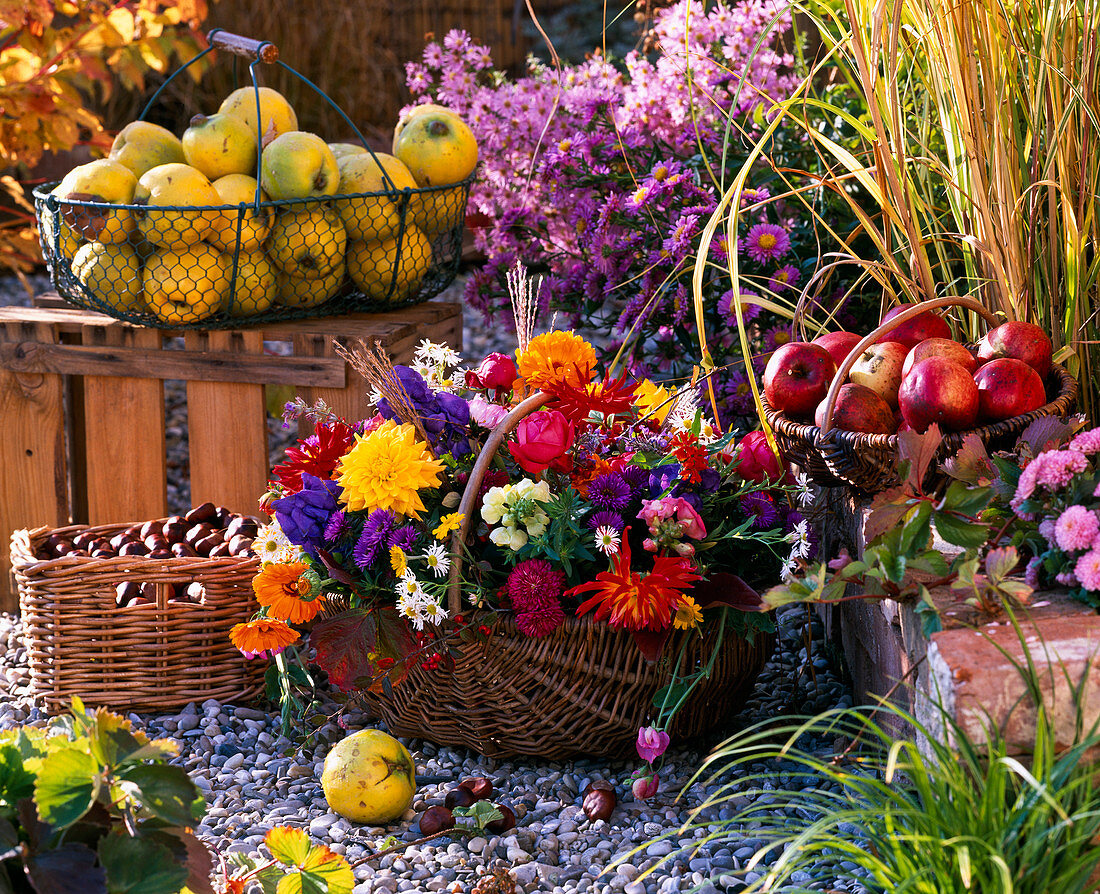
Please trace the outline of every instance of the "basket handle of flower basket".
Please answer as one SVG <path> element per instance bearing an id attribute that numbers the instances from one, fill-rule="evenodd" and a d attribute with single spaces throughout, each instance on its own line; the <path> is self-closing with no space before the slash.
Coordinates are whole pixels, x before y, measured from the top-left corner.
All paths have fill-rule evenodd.
<path id="1" fill-rule="evenodd" d="M 277 61 L 279 57 L 279 51 L 276 45 L 268 41 L 263 41 L 250 38 L 220 29 L 212 29 L 207 36 L 207 40 L 213 48 L 226 51 L 247 58 L 256 59 L 264 63 L 271 64 Z"/>
<path id="2" fill-rule="evenodd" d="M 451 563 L 448 582 L 448 609 L 452 616 L 461 610 L 461 576 L 464 546 L 478 495 L 486 473 L 496 454 L 505 439 L 525 417 L 542 408 L 551 397 L 542 391 L 528 397 L 512 409 L 490 433 L 472 469 L 458 508 L 460 515 L 460 524 L 452 539 L 451 546 Z"/>
<path id="3" fill-rule="evenodd" d="M 833 412 L 840 388 L 845 382 L 851 368 L 862 353 L 882 336 L 906 321 L 922 313 L 943 307 L 958 306 L 976 312 L 992 327 L 1000 323 L 997 317 L 976 299 L 960 296 L 950 296 L 921 302 L 904 310 L 880 325 L 858 342 L 844 359 L 837 370 L 826 397 L 826 405 L 823 424 L 820 430 L 822 436 L 831 429 Z"/>

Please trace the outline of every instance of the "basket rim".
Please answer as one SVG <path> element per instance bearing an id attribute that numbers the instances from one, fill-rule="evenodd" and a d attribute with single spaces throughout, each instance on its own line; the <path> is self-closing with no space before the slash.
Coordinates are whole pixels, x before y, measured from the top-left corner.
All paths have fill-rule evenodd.
<path id="1" fill-rule="evenodd" d="M 1059 388 L 1057 395 L 1042 406 L 1024 414 L 962 431 L 944 433 L 941 449 L 957 449 L 968 435 L 975 434 L 984 442 L 1021 430 L 1037 419 L 1046 416 L 1058 416 L 1068 412 L 1076 400 L 1080 384 L 1062 365 L 1052 364 L 1050 375 L 1058 378 Z M 817 424 L 797 422 L 771 406 L 762 392 L 760 398 L 768 424 L 784 436 L 816 448 L 821 444 L 830 440 L 844 444 L 854 449 L 898 450 L 898 433 L 889 434 L 854 432 L 833 428 L 823 433 Z"/>

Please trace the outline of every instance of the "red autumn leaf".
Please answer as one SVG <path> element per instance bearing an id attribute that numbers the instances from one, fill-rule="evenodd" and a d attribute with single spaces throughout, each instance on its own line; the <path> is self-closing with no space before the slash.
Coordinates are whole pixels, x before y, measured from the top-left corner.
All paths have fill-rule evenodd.
<path id="1" fill-rule="evenodd" d="M 922 435 L 914 431 L 904 431 L 898 434 L 899 460 L 909 462 L 909 472 L 906 484 L 913 493 L 923 493 L 923 482 L 941 444 L 943 439 L 938 425 L 933 422 Z"/>
<path id="2" fill-rule="evenodd" d="M 387 674 L 391 685 L 399 684 L 408 672 L 406 659 L 417 648 L 410 632 L 394 609 L 376 608 L 371 610 L 354 609 L 332 618 L 318 620 L 309 638 L 316 651 L 316 660 L 319 667 L 327 673 L 331 682 L 344 692 L 354 691 L 362 685 L 362 681 L 377 676 L 377 659 L 388 658 L 394 662 Z M 372 691 L 381 691 L 382 681 L 376 681 L 369 686 Z M 375 655 L 373 662 L 369 654 Z"/>
<path id="3" fill-rule="evenodd" d="M 746 612 L 756 612 L 767 611 L 768 607 L 756 591 L 735 574 L 723 572 L 717 572 L 695 584 L 690 594 L 702 610 L 714 607 L 725 606 Z"/>
<path id="4" fill-rule="evenodd" d="M 652 663 L 657 661 L 665 644 L 669 637 L 672 628 L 668 627 L 659 631 L 654 631 L 647 629 L 642 629 L 631 631 L 631 635 L 646 661 Z"/>

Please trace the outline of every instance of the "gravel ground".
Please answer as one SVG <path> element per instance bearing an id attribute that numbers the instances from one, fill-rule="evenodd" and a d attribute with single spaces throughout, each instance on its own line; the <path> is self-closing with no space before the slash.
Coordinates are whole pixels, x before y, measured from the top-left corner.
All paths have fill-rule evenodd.
<path id="1" fill-rule="evenodd" d="M 513 806 L 518 827 L 506 836 L 444 838 L 356 865 L 357 893 L 412 891 L 466 892 L 478 877 L 500 866 L 509 867 L 523 893 L 622 892 L 626 894 L 670 894 L 681 891 L 739 891 L 756 876 L 741 867 L 761 843 L 750 830 L 727 827 L 732 807 L 710 808 L 702 819 L 709 825 L 681 836 L 675 834 L 685 817 L 706 795 L 733 780 L 726 777 L 705 788 L 700 782 L 679 796 L 706 754 L 703 749 L 675 743 L 666 754 L 659 793 L 647 803 L 631 799 L 628 778 L 639 762 L 586 759 L 565 762 L 513 761 L 487 758 L 464 749 L 435 746 L 423 740 L 406 740 L 420 774 L 434 780 L 420 785 L 412 811 L 387 829 L 360 826 L 329 812 L 319 784 L 322 762 L 330 746 L 351 731 L 381 724 L 357 712 L 345 715 L 345 729 L 333 720 L 321 727 L 312 743 L 303 747 L 281 736 L 273 713 L 253 706 L 225 705 L 211 700 L 171 715 L 129 715 L 153 736 L 173 738 L 180 746 L 179 762 L 206 794 L 209 807 L 198 834 L 221 850 L 255 852 L 266 831 L 278 823 L 299 826 L 355 863 L 376 850 L 389 834 L 405 842 L 419 838 L 415 815 L 428 806 L 442 803 L 446 791 L 462 778 L 484 774 L 493 781 L 497 799 Z M 815 712 L 852 701 L 822 650 L 820 621 L 800 606 L 781 611 L 779 643 L 745 708 L 725 725 L 728 732 L 782 714 Z M 0 668 L 0 685 L 12 695 L 0 706 L 0 729 L 47 719 L 29 698 L 29 672 L 20 626 L 14 617 L 0 614 L 0 644 L 6 644 L 6 664 Z M 580 792 L 594 778 L 618 782 L 619 804 L 609 822 L 588 822 L 580 807 Z M 835 879 L 805 880 L 810 888 L 836 892 L 853 890 Z M 719 840 L 705 842 L 701 839 L 725 826 L 729 831 Z M 663 858 L 667 861 L 644 880 L 637 877 Z"/>

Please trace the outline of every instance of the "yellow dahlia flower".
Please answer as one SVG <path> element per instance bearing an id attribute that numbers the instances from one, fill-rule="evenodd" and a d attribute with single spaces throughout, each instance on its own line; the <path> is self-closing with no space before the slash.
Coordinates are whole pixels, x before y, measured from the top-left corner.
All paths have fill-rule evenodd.
<path id="1" fill-rule="evenodd" d="M 343 489 L 341 499 L 352 511 L 387 509 L 416 519 L 425 508 L 417 492 L 423 488 L 438 487 L 444 465 L 433 457 L 426 445 L 418 440 L 413 426 L 389 420 L 366 436 L 356 436 L 354 445 L 338 462 L 336 479 Z"/>

